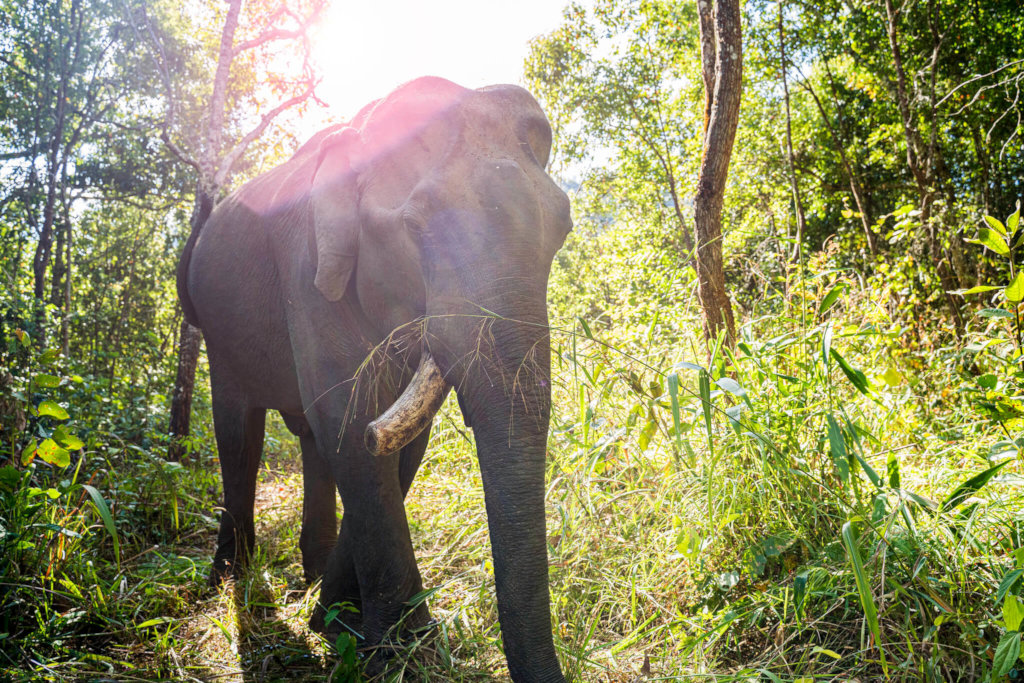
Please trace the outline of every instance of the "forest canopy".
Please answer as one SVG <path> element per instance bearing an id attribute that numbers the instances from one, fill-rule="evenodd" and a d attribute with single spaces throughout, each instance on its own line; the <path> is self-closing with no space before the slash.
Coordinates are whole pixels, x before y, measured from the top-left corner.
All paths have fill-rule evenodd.
<path id="1" fill-rule="evenodd" d="M 571 198 L 574 229 L 555 258 L 548 287 L 553 395 L 546 492 L 549 570 L 555 638 L 563 671 L 582 680 L 703 679 L 1008 680 L 1021 674 L 1024 393 L 1020 201 L 1024 194 L 1024 11 L 1017 0 L 748 0 L 741 4 L 742 86 L 716 247 L 734 330 L 710 325 L 701 283 L 703 239 L 695 215 L 710 116 L 698 1 L 598 0 L 566 6 L 559 26 L 529 43 L 521 81 L 546 111 L 555 136 L 548 171 Z M 307 38 L 326 7 L 322 1 L 173 3 L 156 0 L 0 0 L 0 676 L 29 681 L 90 678 L 146 680 L 283 675 L 355 680 L 365 659 L 357 637 L 324 640 L 306 627 L 312 606 L 298 554 L 302 485 L 298 442 L 276 417 L 269 424 L 257 503 L 259 552 L 232 590 L 205 587 L 221 493 L 205 358 L 177 300 L 174 269 L 190 232 L 236 188 L 290 157 L 305 140 L 303 121 L 326 116 L 316 92 L 320 72 Z M 398 658 L 407 675 L 425 680 L 486 680 L 503 675 L 487 528 L 473 438 L 451 397 L 435 419 L 427 457 L 405 505 L 437 625 L 435 635 L 405 644 Z M 184 427 L 172 417 L 189 353 L 199 378 L 188 389 Z"/>

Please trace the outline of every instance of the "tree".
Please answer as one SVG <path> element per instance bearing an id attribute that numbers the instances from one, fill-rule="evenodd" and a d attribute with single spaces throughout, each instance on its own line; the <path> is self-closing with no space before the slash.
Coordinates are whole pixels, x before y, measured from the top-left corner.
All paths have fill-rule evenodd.
<path id="1" fill-rule="evenodd" d="M 735 344 L 735 327 L 731 303 L 726 292 L 722 258 L 721 216 L 727 176 L 738 124 L 742 85 L 742 59 L 741 18 L 738 0 L 715 0 L 714 5 L 708 0 L 698 0 L 702 73 L 705 91 L 703 151 L 694 203 L 695 232 L 697 256 L 698 293 L 704 314 L 705 333 L 711 340 L 723 329 L 730 345 Z"/>
<path id="2" fill-rule="evenodd" d="M 256 3 L 246 4 L 241 0 L 229 0 L 220 36 L 211 91 L 206 102 L 202 135 L 197 138 L 181 134 L 179 112 L 183 108 L 173 81 L 169 46 L 152 21 L 145 21 L 165 90 L 165 116 L 160 138 L 180 162 L 192 168 L 196 174 L 195 199 L 190 225 L 190 241 L 195 239 L 236 171 L 247 150 L 280 115 L 315 98 L 316 75 L 309 61 L 310 48 L 307 33 L 322 11 L 326 0 L 282 4 L 268 12 Z M 178 371 L 172 396 L 169 429 L 173 442 L 168 456 L 173 460 L 180 459 L 185 451 L 180 439 L 189 435 L 192 397 L 201 342 L 201 331 L 183 320 L 180 328 L 178 348 Z M 298 42 L 303 56 L 299 77 L 290 77 L 273 73 L 275 51 L 281 44 Z M 261 81 L 270 84 L 268 95 L 257 91 L 255 72 L 262 73 Z M 245 120 L 250 113 L 266 109 L 254 122 Z M 267 110 L 264 101 L 268 96 L 279 100 Z M 224 144 L 226 132 L 234 133 L 230 147 Z M 239 40 L 235 36 L 242 24 L 245 36 Z"/>

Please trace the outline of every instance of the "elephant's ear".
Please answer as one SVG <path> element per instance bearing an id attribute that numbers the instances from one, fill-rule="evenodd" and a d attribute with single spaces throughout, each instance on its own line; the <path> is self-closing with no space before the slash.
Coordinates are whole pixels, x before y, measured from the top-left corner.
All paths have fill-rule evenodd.
<path id="1" fill-rule="evenodd" d="M 343 297 L 356 262 L 359 230 L 357 174 L 353 169 L 353 154 L 360 143 L 360 135 L 354 128 L 345 127 L 327 136 L 321 143 L 317 165 L 312 181 L 311 198 L 313 217 L 313 242 L 311 246 L 316 269 L 315 286 L 329 301 L 338 301 Z"/>

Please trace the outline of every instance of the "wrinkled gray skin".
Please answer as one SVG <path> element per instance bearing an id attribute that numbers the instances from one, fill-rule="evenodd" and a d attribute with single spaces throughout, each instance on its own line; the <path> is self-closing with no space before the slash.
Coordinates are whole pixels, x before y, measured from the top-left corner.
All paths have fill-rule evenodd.
<path id="1" fill-rule="evenodd" d="M 280 411 L 290 429 L 301 438 L 304 478 L 303 523 L 300 544 L 307 576 L 324 576 L 317 619 L 322 624 L 324 607 L 347 599 L 359 604 L 367 643 L 380 642 L 403 614 L 403 604 L 422 589 L 403 503 L 426 447 L 428 432 L 392 455 L 372 457 L 363 444 L 364 427 L 397 397 L 415 370 L 422 350 L 428 348 L 457 394 L 466 422 L 474 429 L 492 544 L 500 624 L 509 668 L 514 681 L 562 681 L 551 637 L 544 510 L 544 473 L 550 401 L 550 348 L 547 330 L 546 287 L 552 258 L 571 228 L 568 198 L 545 172 L 552 136 L 543 112 L 527 91 L 508 85 L 469 91 L 442 79 L 423 77 L 366 107 L 349 125 L 321 131 L 284 164 L 249 183 L 218 205 L 199 235 L 191 238 L 179 268 L 179 291 L 188 319 L 202 329 L 208 349 L 214 417 L 226 499 L 211 580 L 234 571 L 252 549 L 254 493 L 267 409 Z M 396 342 L 353 382 L 364 360 L 396 329 Z M 423 604 L 402 623 L 416 627 L 430 620 Z M 345 509 L 339 533 L 335 529 L 335 486 Z"/>

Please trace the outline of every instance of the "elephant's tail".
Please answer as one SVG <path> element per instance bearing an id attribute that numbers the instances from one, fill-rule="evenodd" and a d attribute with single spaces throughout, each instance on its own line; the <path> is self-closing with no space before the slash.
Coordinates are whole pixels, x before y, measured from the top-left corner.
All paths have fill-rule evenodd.
<path id="1" fill-rule="evenodd" d="M 176 285 L 178 297 L 183 310 L 185 320 L 190 324 L 196 327 L 200 327 L 197 314 L 188 292 L 188 275 L 193 249 L 201 231 L 212 211 L 213 205 L 213 198 L 200 190 L 200 195 L 197 199 L 198 203 L 193 216 L 191 231 L 178 263 L 176 274 Z"/>

